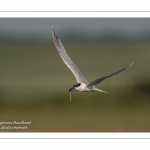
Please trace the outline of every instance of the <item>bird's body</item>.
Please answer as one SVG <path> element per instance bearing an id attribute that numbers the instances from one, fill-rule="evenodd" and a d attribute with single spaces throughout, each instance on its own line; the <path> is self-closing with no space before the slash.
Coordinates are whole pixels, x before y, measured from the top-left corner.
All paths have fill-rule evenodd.
<path id="1" fill-rule="evenodd" d="M 116 72 L 112 73 L 108 75 L 103 76 L 89 83 L 84 77 L 80 70 L 78 68 L 73 62 L 69 56 L 68 55 L 65 49 L 60 40 L 56 35 L 52 26 L 52 36 L 54 44 L 59 54 L 63 61 L 68 67 L 71 70 L 75 77 L 78 83 L 74 85 L 73 86 L 73 87 L 69 89 L 70 95 L 70 101 L 71 99 L 71 91 L 76 90 L 74 91 L 83 92 L 91 92 L 96 91 L 108 93 L 109 92 L 103 91 L 95 87 L 95 85 L 99 84 L 99 83 L 108 78 L 121 72 L 125 70 L 133 64 L 134 62 L 128 66 Z"/>
<path id="2" fill-rule="evenodd" d="M 80 92 L 89 92 L 94 91 L 94 88 L 96 87 L 92 86 L 88 87 L 87 84 L 83 83 L 80 83 L 80 86 L 78 86 L 73 90 Z M 77 83 L 77 85 L 78 85 L 78 84 Z"/>

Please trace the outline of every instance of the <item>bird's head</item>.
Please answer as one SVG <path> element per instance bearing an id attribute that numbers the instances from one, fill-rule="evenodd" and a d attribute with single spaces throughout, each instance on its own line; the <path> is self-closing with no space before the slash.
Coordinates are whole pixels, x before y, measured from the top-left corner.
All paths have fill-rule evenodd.
<path id="1" fill-rule="evenodd" d="M 69 89 L 69 93 L 70 92 L 74 90 L 77 90 L 75 89 L 81 85 L 81 83 L 79 83 L 74 85 L 73 86 L 73 87 Z"/>
<path id="2" fill-rule="evenodd" d="M 70 97 L 70 101 L 72 101 L 71 96 L 71 91 L 77 90 L 75 89 L 77 88 L 82 84 L 80 83 L 77 84 L 73 85 L 73 87 L 69 89 Z"/>

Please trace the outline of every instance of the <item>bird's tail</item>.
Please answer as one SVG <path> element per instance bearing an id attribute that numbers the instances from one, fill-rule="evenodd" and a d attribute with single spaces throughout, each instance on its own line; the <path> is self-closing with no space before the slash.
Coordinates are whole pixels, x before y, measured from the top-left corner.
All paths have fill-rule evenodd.
<path id="1" fill-rule="evenodd" d="M 96 88 L 93 90 L 106 93 L 111 93 L 109 92 L 103 91 L 99 89 Z"/>

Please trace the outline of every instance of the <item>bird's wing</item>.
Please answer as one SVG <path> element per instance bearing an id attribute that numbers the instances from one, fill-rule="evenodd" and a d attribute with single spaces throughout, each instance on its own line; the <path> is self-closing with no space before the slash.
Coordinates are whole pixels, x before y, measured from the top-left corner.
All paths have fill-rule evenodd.
<path id="1" fill-rule="evenodd" d="M 67 65 L 74 75 L 78 82 L 79 83 L 84 83 L 88 84 L 88 82 L 84 77 L 81 72 L 78 68 L 72 61 L 70 57 L 68 55 L 63 45 L 56 35 L 52 26 L 52 38 L 55 46 L 60 56 L 65 64 Z"/>
<path id="2" fill-rule="evenodd" d="M 122 69 L 116 72 L 112 73 L 108 75 L 103 76 L 93 81 L 87 85 L 88 87 L 93 86 L 98 84 L 104 80 L 117 74 L 125 70 L 133 64 L 134 62 L 133 63 Z"/>

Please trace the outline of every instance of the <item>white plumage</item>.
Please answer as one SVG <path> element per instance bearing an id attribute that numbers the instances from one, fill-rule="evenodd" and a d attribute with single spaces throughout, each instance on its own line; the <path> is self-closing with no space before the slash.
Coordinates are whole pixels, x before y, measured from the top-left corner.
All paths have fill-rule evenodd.
<path id="1" fill-rule="evenodd" d="M 76 90 L 74 91 L 87 92 L 91 92 L 96 91 L 108 93 L 109 92 L 103 91 L 101 90 L 96 88 L 95 85 L 99 84 L 100 83 L 104 80 L 117 74 L 125 70 L 133 64 L 134 62 L 129 65 L 126 67 L 116 72 L 112 73 L 111 74 L 100 77 L 97 79 L 89 83 L 84 77 L 80 70 L 78 68 L 73 62 L 69 56 L 68 55 L 62 43 L 61 42 L 60 38 L 59 40 L 55 33 L 53 28 L 53 26 L 51 30 L 52 32 L 52 38 L 55 46 L 59 54 L 63 61 L 68 67 L 71 70 L 75 77 L 78 83 L 79 84 L 75 84 L 72 88 L 69 89 L 70 95 L 70 100 L 72 100 L 71 97 L 71 91 Z"/>

